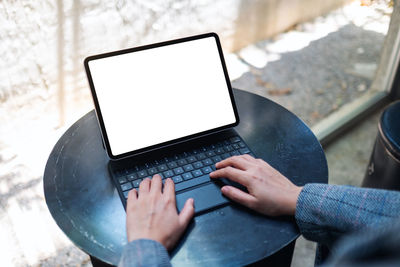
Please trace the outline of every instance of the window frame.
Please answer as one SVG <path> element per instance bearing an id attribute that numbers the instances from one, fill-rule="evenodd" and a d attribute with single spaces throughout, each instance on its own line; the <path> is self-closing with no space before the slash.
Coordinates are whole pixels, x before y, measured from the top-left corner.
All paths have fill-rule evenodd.
<path id="1" fill-rule="evenodd" d="M 311 127 L 312 130 L 322 145 L 326 146 L 330 143 L 338 138 L 345 132 L 378 110 L 392 102 L 400 98 L 400 70 L 399 66 L 400 60 L 400 2 L 396 0 L 391 18 L 389 29 L 382 49 L 381 56 L 376 75 L 372 83 L 371 87 L 383 89 L 379 90 L 370 90 L 362 96 L 345 105 L 338 110 Z"/>

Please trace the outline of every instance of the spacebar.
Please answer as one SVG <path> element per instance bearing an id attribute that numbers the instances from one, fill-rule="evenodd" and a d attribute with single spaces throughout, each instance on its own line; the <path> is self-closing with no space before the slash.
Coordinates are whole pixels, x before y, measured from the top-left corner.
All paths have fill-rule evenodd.
<path id="1" fill-rule="evenodd" d="M 203 175 L 193 179 L 181 182 L 182 183 L 175 184 L 175 191 L 177 192 L 187 188 L 192 187 L 196 185 L 205 183 L 209 181 L 210 181 L 210 179 L 209 175 Z"/>

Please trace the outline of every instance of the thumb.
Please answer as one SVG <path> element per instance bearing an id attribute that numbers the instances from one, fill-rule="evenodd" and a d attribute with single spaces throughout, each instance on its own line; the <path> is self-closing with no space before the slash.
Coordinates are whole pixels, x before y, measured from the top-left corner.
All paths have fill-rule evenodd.
<path id="1" fill-rule="evenodd" d="M 179 222 L 182 227 L 183 225 L 183 229 L 185 229 L 194 215 L 194 202 L 193 198 L 189 198 L 186 202 L 182 210 L 179 215 Z"/>
<path id="2" fill-rule="evenodd" d="M 220 189 L 224 195 L 232 200 L 245 206 L 252 209 L 254 206 L 255 201 L 256 203 L 256 198 L 253 196 L 239 189 L 232 186 L 224 186 Z"/>

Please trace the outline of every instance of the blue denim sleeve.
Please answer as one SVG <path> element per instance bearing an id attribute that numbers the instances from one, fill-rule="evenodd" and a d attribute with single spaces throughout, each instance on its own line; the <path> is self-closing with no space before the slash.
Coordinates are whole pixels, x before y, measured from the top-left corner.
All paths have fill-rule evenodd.
<path id="1" fill-rule="evenodd" d="M 306 184 L 300 194 L 297 202 L 295 218 L 300 231 L 305 238 L 314 241 L 330 246 L 339 238 L 343 235 L 367 227 L 375 227 L 400 217 L 400 192 L 394 191 L 335 185 L 321 184 Z"/>
<path id="2" fill-rule="evenodd" d="M 167 251 L 164 246 L 157 242 L 153 240 L 145 239 L 140 239 L 132 241 L 125 246 L 118 266 L 121 267 L 131 267 L 148 266 L 171 267 L 170 259 Z"/>

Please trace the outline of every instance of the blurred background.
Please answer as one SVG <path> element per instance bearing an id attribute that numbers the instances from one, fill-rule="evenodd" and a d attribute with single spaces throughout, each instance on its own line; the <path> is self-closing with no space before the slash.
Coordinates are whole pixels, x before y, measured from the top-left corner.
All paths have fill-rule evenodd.
<path id="1" fill-rule="evenodd" d="M 47 158 L 58 139 L 70 125 L 94 108 L 83 67 L 83 59 L 90 55 L 212 31 L 219 34 L 233 87 L 252 92 L 277 102 L 293 112 L 309 125 L 322 142 L 351 119 L 379 101 L 388 94 L 393 81 L 399 44 L 399 10 L 393 1 L 387 0 L 213 0 L 93 1 L 89 0 L 23 1 L 2 0 L 0 4 L 0 231 L 0 258 L 3 266 L 74 266 L 91 265 L 88 256 L 73 245 L 58 228 L 47 209 L 44 198 L 42 178 Z M 313 263 L 315 246 L 302 240 L 297 250 L 292 266 L 302 266 L 304 257 L 308 266 Z M 358 185 L 360 181 L 349 179 L 343 182 Z M 329 165 L 331 175 L 332 168 L 343 168 L 335 165 Z"/>

